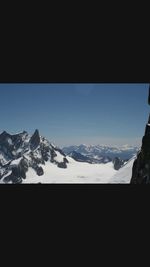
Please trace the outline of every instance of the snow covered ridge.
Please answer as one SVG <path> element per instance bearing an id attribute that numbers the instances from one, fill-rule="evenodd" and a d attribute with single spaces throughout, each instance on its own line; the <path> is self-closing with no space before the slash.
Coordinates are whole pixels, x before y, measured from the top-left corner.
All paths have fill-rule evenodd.
<path id="1" fill-rule="evenodd" d="M 13 135 L 8 133 L 5 131 L 0 134 L 0 182 L 9 183 L 22 183 L 24 178 L 26 180 L 26 175 L 30 168 L 33 170 L 38 177 L 44 174 L 43 166 L 48 162 L 54 165 L 58 168 L 67 168 L 68 161 L 64 153 L 58 148 L 53 145 L 45 138 L 39 135 L 39 131 L 35 130 L 34 134 L 31 136 L 25 131 Z"/>

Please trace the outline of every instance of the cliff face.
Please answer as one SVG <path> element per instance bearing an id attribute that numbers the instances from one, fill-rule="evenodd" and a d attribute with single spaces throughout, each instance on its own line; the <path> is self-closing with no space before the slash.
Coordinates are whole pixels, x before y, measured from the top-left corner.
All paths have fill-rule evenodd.
<path id="1" fill-rule="evenodd" d="M 145 135 L 143 136 L 142 143 L 141 151 L 138 153 L 137 158 L 134 162 L 132 172 L 131 184 L 149 184 L 150 182 L 150 116 L 149 114 L 149 119 L 145 129 Z M 150 89 L 149 91 L 148 103 L 150 106 Z"/>
<path id="2" fill-rule="evenodd" d="M 131 183 L 134 184 L 145 184 L 150 183 L 150 124 L 149 127 L 147 124 L 146 128 L 146 132 L 148 130 L 149 132 L 146 133 L 143 138 L 142 142 L 142 146 L 141 150 L 137 156 L 137 158 L 134 162 L 133 166 L 132 173 Z"/>

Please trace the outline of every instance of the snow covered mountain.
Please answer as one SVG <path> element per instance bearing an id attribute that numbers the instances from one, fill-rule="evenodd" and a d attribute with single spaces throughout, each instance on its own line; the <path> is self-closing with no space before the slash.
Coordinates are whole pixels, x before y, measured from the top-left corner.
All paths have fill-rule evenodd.
<path id="1" fill-rule="evenodd" d="M 72 152 L 74 151 L 83 155 L 89 157 L 93 159 L 102 160 L 103 157 L 106 157 L 111 158 L 112 161 L 115 157 L 118 157 L 123 160 L 127 160 L 131 158 L 135 155 L 136 155 L 139 150 L 139 147 L 134 147 L 126 145 L 125 145 L 121 147 L 114 147 L 98 145 L 89 145 L 89 146 L 82 144 L 83 145 L 75 146 L 70 146 L 62 148 L 63 152 L 67 155 Z"/>
<path id="2" fill-rule="evenodd" d="M 68 161 L 64 153 L 58 148 L 53 145 L 45 138 L 39 135 L 39 131 L 37 129 L 31 137 L 26 131 L 16 134 L 12 135 L 4 131 L 4 132 L 0 134 L 0 181 L 7 183 L 11 182 L 14 183 L 22 183 L 28 172 L 30 168 L 35 172 L 37 176 L 42 176 L 44 173 L 43 167 L 47 162 L 51 163 L 55 165 L 59 168 L 67 168 Z"/>
<path id="3" fill-rule="evenodd" d="M 4 132 L 0 134 L 0 183 L 129 183 L 131 178 L 132 166 L 134 158 L 125 164 L 117 158 L 113 161 L 105 161 L 99 162 L 102 157 L 96 158 L 95 156 L 95 162 L 90 162 L 90 158 L 76 152 L 71 153 L 67 157 L 62 150 L 55 146 L 46 139 L 40 135 L 37 129 L 31 137 L 26 131 L 15 134 L 10 134 L 4 131 Z M 120 164 L 124 164 L 122 168 L 118 171 Z M 77 160 L 72 158 L 77 156 Z M 81 148 L 85 150 L 85 147 Z"/>

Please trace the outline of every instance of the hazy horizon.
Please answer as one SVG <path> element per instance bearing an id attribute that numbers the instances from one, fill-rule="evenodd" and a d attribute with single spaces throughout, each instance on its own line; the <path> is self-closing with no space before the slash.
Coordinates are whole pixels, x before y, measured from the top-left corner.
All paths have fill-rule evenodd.
<path id="1" fill-rule="evenodd" d="M 141 146 L 142 139 L 149 114 L 149 107 L 147 103 L 148 91 L 148 84 L 0 84 L 0 96 L 1 100 L 0 111 L 0 119 L 1 121 L 0 132 L 5 131 L 12 133 L 21 132 L 25 129 L 31 135 L 35 129 L 39 129 L 40 134 L 44 136 L 51 142 L 61 147 L 72 145 L 78 145 L 82 144 L 93 145 L 104 145 L 119 146 L 126 145 Z"/>

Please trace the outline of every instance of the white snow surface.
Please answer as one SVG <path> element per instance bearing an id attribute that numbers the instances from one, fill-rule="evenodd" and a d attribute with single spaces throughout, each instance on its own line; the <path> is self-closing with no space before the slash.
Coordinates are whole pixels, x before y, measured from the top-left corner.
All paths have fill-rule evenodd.
<path id="1" fill-rule="evenodd" d="M 112 162 L 111 162 L 104 164 L 92 164 L 80 162 L 78 162 L 69 157 L 67 157 L 69 164 L 67 164 L 67 169 L 59 168 L 55 164 L 48 162 L 47 161 L 45 165 L 41 165 L 44 171 L 44 173 L 42 176 L 38 176 L 35 171 L 31 168 L 30 167 L 28 171 L 26 174 L 26 179 L 22 181 L 25 183 L 77 183 L 108 183 L 110 179 L 113 175 L 117 173 L 117 172 L 118 171 L 114 170 Z"/>
<path id="2" fill-rule="evenodd" d="M 117 173 L 113 176 L 112 177 L 108 182 L 109 183 L 117 183 L 119 184 L 124 183 L 122 184 L 130 183 L 130 182 L 132 175 L 132 169 L 134 161 L 136 158 L 136 156 L 135 156 L 126 163 L 128 164 L 126 164 L 121 168 L 117 171 Z"/>
<path id="3" fill-rule="evenodd" d="M 60 152 L 56 151 L 54 152 L 58 155 L 55 157 L 53 158 L 58 162 L 63 162 L 64 157 Z"/>
<path id="4" fill-rule="evenodd" d="M 9 164 L 12 165 L 18 165 L 22 158 L 23 157 L 19 158 L 15 160 L 14 160 Z"/>
<path id="5" fill-rule="evenodd" d="M 26 179 L 23 179 L 23 183 L 31 184 L 34 183 L 61 183 L 59 184 L 68 183 L 103 183 L 108 184 L 106 183 L 117 184 L 129 184 L 131 179 L 132 173 L 132 167 L 136 156 L 135 156 L 130 160 L 118 171 L 114 170 L 112 162 L 111 162 L 104 164 L 91 164 L 82 162 L 78 162 L 69 157 L 67 157 L 67 158 L 69 162 L 66 169 L 60 168 L 59 168 L 54 164 L 50 162 L 46 162 L 45 165 L 40 164 L 44 171 L 44 173 L 42 176 L 38 176 L 34 170 L 34 169 L 30 168 L 26 174 Z M 0 179 L 0 183 L 3 183 L 2 179 L 1 181 Z M 11 173 L 7 173 L 7 175 Z"/>

